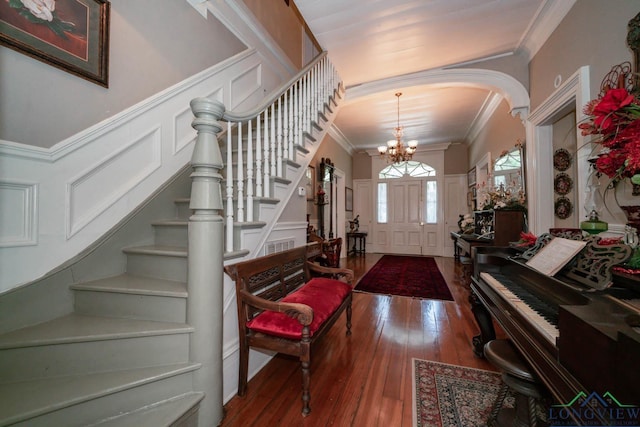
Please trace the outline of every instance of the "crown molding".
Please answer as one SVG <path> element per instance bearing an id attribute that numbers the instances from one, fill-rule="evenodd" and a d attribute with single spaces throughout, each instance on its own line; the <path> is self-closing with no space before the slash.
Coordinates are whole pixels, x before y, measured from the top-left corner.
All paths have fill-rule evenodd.
<path id="1" fill-rule="evenodd" d="M 499 106 L 503 99 L 503 98 L 500 94 L 491 92 L 488 95 L 480 110 L 474 119 L 465 138 L 469 143 L 473 142 L 478 136 L 480 132 L 487 124 Z"/>
<path id="2" fill-rule="evenodd" d="M 437 69 L 418 72 L 365 83 L 346 88 L 345 104 L 370 95 L 400 87 L 407 87 L 423 85 L 431 85 L 435 87 L 471 87 L 485 89 L 498 93 L 509 103 L 510 111 L 520 113 L 522 119 L 526 118 L 530 103 L 528 90 L 514 77 L 502 72 L 483 69 Z"/>
<path id="3" fill-rule="evenodd" d="M 547 0 L 541 5 L 519 43 L 518 47 L 526 52 L 528 57 L 529 62 L 544 44 L 561 22 L 575 4 L 577 0 Z"/>
<path id="4" fill-rule="evenodd" d="M 355 148 L 353 146 L 339 128 L 333 123 L 327 132 L 330 137 L 334 140 L 346 151 L 351 155 L 355 152 Z"/>

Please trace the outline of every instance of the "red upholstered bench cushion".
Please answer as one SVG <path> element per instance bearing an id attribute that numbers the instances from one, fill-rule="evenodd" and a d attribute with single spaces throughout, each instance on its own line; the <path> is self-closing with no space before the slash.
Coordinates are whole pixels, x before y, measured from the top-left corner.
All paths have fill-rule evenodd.
<path id="1" fill-rule="evenodd" d="M 301 303 L 310 306 L 313 310 L 314 316 L 310 328 L 311 337 L 334 312 L 352 290 L 351 286 L 338 280 L 326 278 L 313 278 L 301 288 L 283 298 L 281 302 Z M 302 339 L 302 325 L 295 319 L 290 317 L 285 314 L 271 311 L 264 311 L 247 323 L 247 327 L 254 331 L 290 339 Z"/>

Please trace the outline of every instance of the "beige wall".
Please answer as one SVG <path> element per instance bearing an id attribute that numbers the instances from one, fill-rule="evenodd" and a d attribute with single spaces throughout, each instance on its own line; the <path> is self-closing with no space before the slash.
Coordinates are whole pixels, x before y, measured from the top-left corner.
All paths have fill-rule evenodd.
<path id="1" fill-rule="evenodd" d="M 469 164 L 471 168 L 489 151 L 492 161 L 496 159 L 502 151 L 511 149 L 520 140 L 525 141 L 525 128 L 519 116 L 514 118 L 510 113 L 508 103 L 503 100 L 488 122 L 475 139 L 469 146 Z"/>
<path id="2" fill-rule="evenodd" d="M 329 158 L 336 168 L 344 173 L 345 177 L 345 186 L 353 189 L 352 159 L 350 154 L 334 140 L 331 137 L 327 136 L 323 141 L 311 162 L 310 165 L 315 167 L 316 175 L 319 174 L 319 167 L 322 158 Z M 307 212 L 312 220 L 317 219 L 317 207 L 311 201 L 307 201 Z M 347 219 L 350 219 L 352 212 L 347 212 Z"/>
<path id="3" fill-rule="evenodd" d="M 578 0 L 574 6 L 551 36 L 542 47 L 530 63 L 530 94 L 532 111 L 538 106 L 555 90 L 554 83 L 555 76 L 560 76 L 563 82 L 571 76 L 582 66 L 590 65 L 592 95 L 596 96 L 599 91 L 600 82 L 613 65 L 632 60 L 632 54 L 626 45 L 627 24 L 640 10 L 640 0 Z"/>
<path id="4" fill-rule="evenodd" d="M 468 165 L 468 146 L 463 143 L 455 143 L 450 145 L 448 149 L 444 153 L 444 175 L 461 174 L 466 174 L 469 168 Z"/>
<path id="5" fill-rule="evenodd" d="M 295 12 L 294 7 L 287 6 L 284 0 L 244 0 L 244 2 L 269 33 L 283 50 L 295 66 L 302 68 L 303 64 L 302 49 L 304 29 L 299 17 Z"/>
<path id="6" fill-rule="evenodd" d="M 370 179 L 372 172 L 372 167 L 371 158 L 369 154 L 365 153 L 354 153 L 352 158 L 353 166 L 353 179 Z"/>
<path id="7" fill-rule="evenodd" d="M 244 50 L 245 46 L 212 16 L 205 20 L 187 1 L 161 0 L 111 0 L 110 50 L 109 63 L 109 89 L 102 87 L 5 47 L 0 47 L 0 139 L 47 148 L 167 88 Z"/>

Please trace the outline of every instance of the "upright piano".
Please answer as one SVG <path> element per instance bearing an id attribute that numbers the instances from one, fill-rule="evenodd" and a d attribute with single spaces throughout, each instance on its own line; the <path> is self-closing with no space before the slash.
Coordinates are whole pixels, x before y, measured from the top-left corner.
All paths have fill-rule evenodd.
<path id="1" fill-rule="evenodd" d="M 640 280 L 633 275 L 612 273 L 612 266 L 627 259 L 632 250 L 625 245 L 607 246 L 597 244 L 597 238 L 591 238 L 586 247 L 568 267 L 554 277 L 543 274 L 525 264 L 539 248 L 523 253 L 508 248 L 480 247 L 474 248 L 474 274 L 472 278 L 470 302 L 481 334 L 474 338 L 474 351 L 481 356 L 484 344 L 495 338 L 492 319 L 499 324 L 534 370 L 558 404 L 568 404 L 582 393 L 614 396 L 621 404 L 640 407 Z M 615 425 L 612 414 L 605 411 L 599 414 L 601 425 Z M 543 236 L 548 241 L 553 237 Z"/>

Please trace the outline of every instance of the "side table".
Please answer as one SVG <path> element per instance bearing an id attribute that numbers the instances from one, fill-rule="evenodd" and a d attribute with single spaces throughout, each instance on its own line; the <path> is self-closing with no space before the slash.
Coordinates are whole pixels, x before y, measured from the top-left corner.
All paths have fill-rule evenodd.
<path id="1" fill-rule="evenodd" d="M 347 238 L 347 248 L 352 247 L 348 250 L 348 254 L 364 254 L 366 249 L 366 240 L 367 232 L 350 232 L 346 234 Z M 353 238 L 353 246 L 351 247 L 350 242 Z"/>

